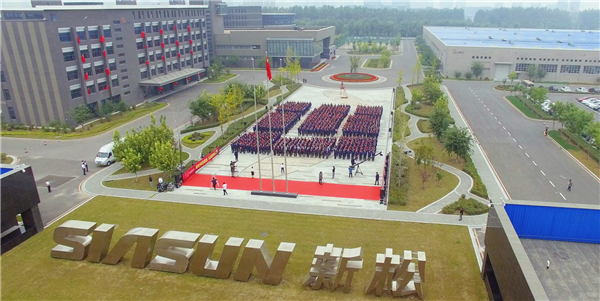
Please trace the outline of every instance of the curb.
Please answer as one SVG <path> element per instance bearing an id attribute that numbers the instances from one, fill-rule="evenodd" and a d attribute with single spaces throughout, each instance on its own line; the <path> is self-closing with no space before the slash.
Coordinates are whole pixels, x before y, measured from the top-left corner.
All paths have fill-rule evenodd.
<path id="1" fill-rule="evenodd" d="M 582 163 L 565 149 L 556 141 L 551 137 L 549 136 L 545 136 L 550 140 L 560 149 L 565 153 L 574 161 L 596 180 L 598 182 L 600 182 L 600 177 L 597 176 Z"/>

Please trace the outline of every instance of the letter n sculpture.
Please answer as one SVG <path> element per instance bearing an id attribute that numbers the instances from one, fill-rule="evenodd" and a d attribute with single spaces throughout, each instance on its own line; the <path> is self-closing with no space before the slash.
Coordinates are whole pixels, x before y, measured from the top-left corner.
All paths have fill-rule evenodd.
<path id="1" fill-rule="evenodd" d="M 247 282 L 255 266 L 261 280 L 265 284 L 274 285 L 278 285 L 281 281 L 284 271 L 295 247 L 295 243 L 288 243 L 284 242 L 280 243 L 275 256 L 272 260 L 265 242 L 261 240 L 250 239 L 246 245 L 239 264 L 234 276 L 234 280 Z"/>

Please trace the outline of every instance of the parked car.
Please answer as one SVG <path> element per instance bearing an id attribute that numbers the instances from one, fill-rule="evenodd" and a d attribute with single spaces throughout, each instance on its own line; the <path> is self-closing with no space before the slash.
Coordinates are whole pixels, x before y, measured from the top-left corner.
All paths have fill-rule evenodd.
<path id="1" fill-rule="evenodd" d="M 580 98 L 576 98 L 577 101 L 581 103 L 582 101 L 587 99 L 594 98 L 592 97 L 582 97 Z"/>
<path id="2" fill-rule="evenodd" d="M 600 88 L 596 88 L 592 87 L 593 88 L 589 88 L 588 91 L 588 92 L 592 93 L 596 93 L 600 92 Z"/>
<path id="3" fill-rule="evenodd" d="M 595 98 L 589 98 L 582 100 L 582 102 L 581 103 L 586 106 L 589 107 L 592 102 L 592 100 Z"/>
<path id="4" fill-rule="evenodd" d="M 588 89 L 584 87 L 580 87 L 576 89 L 577 92 L 586 93 L 588 93 Z"/>
<path id="5" fill-rule="evenodd" d="M 547 89 L 550 91 L 557 91 L 555 92 L 559 91 L 559 88 L 554 86 L 551 86 Z"/>
<path id="6" fill-rule="evenodd" d="M 555 104 L 550 101 L 552 100 L 547 99 L 541 104 L 541 108 L 542 110 L 550 115 L 552 115 L 552 106 Z"/>
<path id="7" fill-rule="evenodd" d="M 565 92 L 571 92 L 571 91 L 570 87 L 566 86 L 564 86 L 560 88 L 560 91 Z"/>
<path id="8" fill-rule="evenodd" d="M 594 99 L 595 100 L 590 100 L 590 104 L 589 107 L 594 110 L 598 111 L 600 108 L 600 100 Z"/>

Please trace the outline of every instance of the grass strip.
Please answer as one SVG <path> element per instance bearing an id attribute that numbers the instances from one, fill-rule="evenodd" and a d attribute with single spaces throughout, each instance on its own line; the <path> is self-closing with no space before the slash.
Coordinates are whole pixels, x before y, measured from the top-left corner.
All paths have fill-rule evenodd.
<path id="1" fill-rule="evenodd" d="M 202 83 L 207 84 L 221 83 L 226 81 L 238 75 L 234 73 L 229 73 L 228 75 L 227 73 L 220 76 L 216 78 L 210 78 L 202 82 Z"/>
<path id="2" fill-rule="evenodd" d="M 421 131 L 423 133 L 432 133 L 432 130 L 430 124 L 428 120 L 418 120 L 417 122 L 417 126 L 420 132 Z"/>

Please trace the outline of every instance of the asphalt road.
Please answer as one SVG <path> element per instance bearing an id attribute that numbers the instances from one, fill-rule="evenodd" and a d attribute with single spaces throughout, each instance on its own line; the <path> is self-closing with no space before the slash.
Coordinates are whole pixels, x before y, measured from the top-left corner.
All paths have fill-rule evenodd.
<path id="1" fill-rule="evenodd" d="M 542 135 L 545 128 L 544 122 L 531 120 L 524 117 L 508 102 L 502 98 L 508 93 L 495 91 L 493 87 L 498 83 L 465 81 L 451 81 L 447 80 L 442 83 L 447 87 L 457 103 L 488 156 L 496 171 L 512 199 L 556 202 L 563 203 L 600 204 L 600 184 L 590 175 L 552 142 L 549 137 Z M 570 178 L 573 182 L 573 188 L 571 192 L 567 192 L 567 185 Z M 552 129 L 553 124 L 549 122 L 548 126 Z M 554 127 L 559 127 L 558 122 Z"/>

